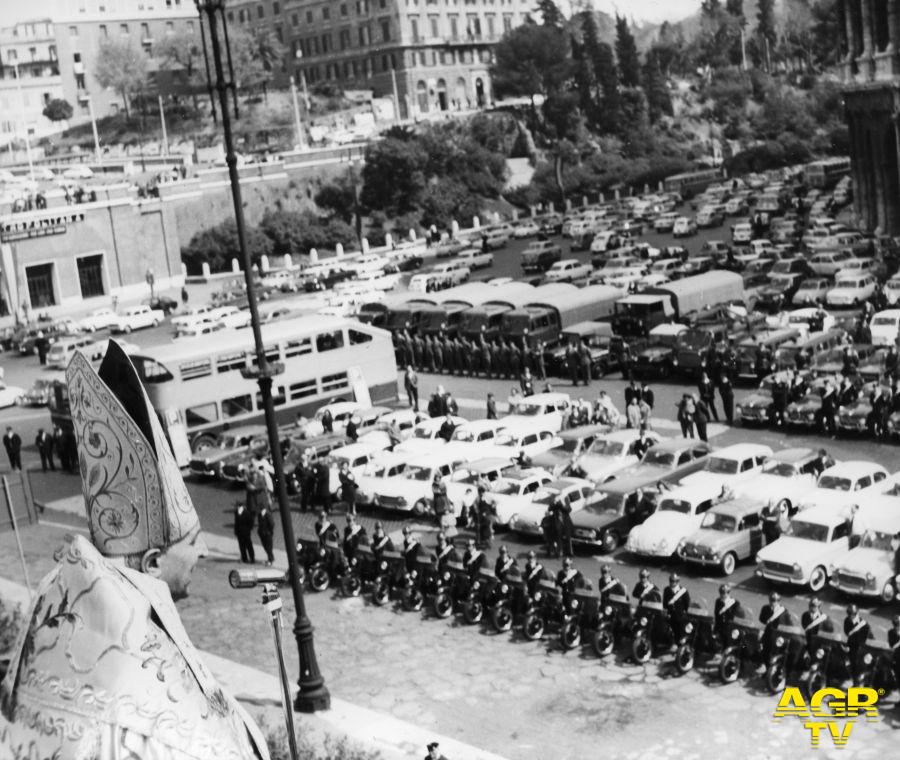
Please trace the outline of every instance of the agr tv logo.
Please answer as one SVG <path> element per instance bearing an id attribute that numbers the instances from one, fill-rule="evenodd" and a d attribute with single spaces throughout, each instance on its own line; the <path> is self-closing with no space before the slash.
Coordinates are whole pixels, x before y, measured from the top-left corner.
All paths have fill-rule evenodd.
<path id="1" fill-rule="evenodd" d="M 773 718 L 776 722 L 780 722 L 781 718 L 791 716 L 804 719 L 803 725 L 810 733 L 812 748 L 820 747 L 822 734 L 830 736 L 836 748 L 845 748 L 850 737 L 853 727 L 862 714 L 869 723 L 878 722 L 879 718 L 877 707 L 879 696 L 884 691 L 865 687 L 851 687 L 846 691 L 830 687 L 821 689 L 815 692 L 807 704 L 801 689 L 794 687 L 788 687 L 784 691 L 775 710 Z"/>

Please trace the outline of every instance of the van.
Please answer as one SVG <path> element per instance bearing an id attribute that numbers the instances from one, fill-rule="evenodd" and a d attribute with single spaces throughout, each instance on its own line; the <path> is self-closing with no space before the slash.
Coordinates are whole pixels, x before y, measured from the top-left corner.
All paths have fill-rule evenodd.
<path id="1" fill-rule="evenodd" d="M 870 323 L 871 340 L 874 345 L 885 346 L 891 346 L 895 345 L 900 334 L 900 310 L 896 309 L 891 309 L 878 312 L 873 317 Z"/>
<path id="2" fill-rule="evenodd" d="M 47 357 L 47 366 L 53 368 L 58 368 L 65 369 L 75 352 L 79 350 L 88 355 L 90 359 L 94 358 L 91 346 L 97 342 L 95 338 L 87 336 L 74 336 L 60 339 L 50 347 Z"/>
<path id="3" fill-rule="evenodd" d="M 432 269 L 431 274 L 445 281 L 450 285 L 458 285 L 466 282 L 469 278 L 471 270 L 464 261 L 455 260 L 438 264 Z"/>
<path id="4" fill-rule="evenodd" d="M 494 229 L 483 232 L 482 237 L 482 244 L 489 250 L 496 250 L 504 248 L 509 244 L 511 234 L 510 229 L 502 228 Z"/>
<path id="5" fill-rule="evenodd" d="M 521 256 L 522 268 L 524 272 L 544 272 L 548 269 L 555 263 L 560 261 L 562 257 L 562 251 L 559 245 L 551 241 L 540 241 L 531 244 L 522 252 Z"/>
<path id="6" fill-rule="evenodd" d="M 797 328 L 780 328 L 767 333 L 755 335 L 740 342 L 737 348 L 737 375 L 740 379 L 756 381 L 760 375 L 767 375 L 774 371 L 775 359 L 778 349 L 791 342 L 800 339 L 802 332 Z M 757 356 L 759 349 L 764 346 L 768 347 L 770 353 L 772 366 L 764 368 L 757 367 Z"/>
<path id="7" fill-rule="evenodd" d="M 822 352 L 840 345 L 844 334 L 842 330 L 834 329 L 810 333 L 805 336 L 801 336 L 784 344 L 774 351 L 776 369 L 780 370 L 787 369 L 795 369 L 797 365 L 797 357 L 802 353 L 809 356 L 814 356 Z"/>

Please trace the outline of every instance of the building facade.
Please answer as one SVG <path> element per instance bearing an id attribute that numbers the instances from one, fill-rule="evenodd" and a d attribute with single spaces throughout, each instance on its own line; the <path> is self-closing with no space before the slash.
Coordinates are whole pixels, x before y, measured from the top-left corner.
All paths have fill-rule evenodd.
<path id="1" fill-rule="evenodd" d="M 841 0 L 840 6 L 843 36 L 841 72 L 844 83 L 845 112 L 850 135 L 855 206 L 861 227 L 885 235 L 900 235 L 900 0 Z"/>
<path id="2" fill-rule="evenodd" d="M 43 115 L 44 108 L 50 101 L 64 96 L 52 20 L 41 20 L 24 22 L 0 29 L 0 146 L 17 139 L 42 137 L 64 129 L 67 122 L 52 122 Z"/>
<path id="3" fill-rule="evenodd" d="M 493 48 L 504 32 L 522 23 L 535 6 L 532 0 L 289 0 L 284 11 L 287 21 L 296 77 L 311 86 L 324 82 L 348 90 L 372 90 L 375 97 L 393 97 L 401 115 L 408 118 L 435 111 L 463 109 L 487 105 L 493 100 L 489 71 L 493 58 Z"/>

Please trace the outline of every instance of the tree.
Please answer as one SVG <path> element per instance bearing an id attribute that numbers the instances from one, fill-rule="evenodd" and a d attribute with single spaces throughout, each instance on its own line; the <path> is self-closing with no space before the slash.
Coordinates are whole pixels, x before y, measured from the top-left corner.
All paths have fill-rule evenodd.
<path id="1" fill-rule="evenodd" d="M 673 105 L 666 81 L 659 64 L 659 59 L 652 49 L 647 54 L 643 70 L 642 85 L 647 98 L 649 119 L 651 123 L 655 123 L 664 115 L 673 115 Z"/>
<path id="2" fill-rule="evenodd" d="M 269 242 L 270 247 L 276 255 L 291 254 L 306 254 L 311 248 L 324 249 L 332 249 L 339 243 L 345 246 L 352 245 L 355 238 L 353 228 L 343 220 L 336 218 L 321 218 L 311 211 L 296 212 L 292 211 L 267 211 L 260 222 L 259 230 Z"/>
<path id="3" fill-rule="evenodd" d="M 598 106 L 596 120 L 597 124 L 602 131 L 609 133 L 618 131 L 620 120 L 619 77 L 612 48 L 608 43 L 601 41 L 596 18 L 593 13 L 582 14 L 585 51 L 586 56 L 590 61 L 595 79 L 599 88 Z"/>
<path id="4" fill-rule="evenodd" d="M 46 118 L 53 122 L 64 121 L 70 119 L 73 113 L 73 108 L 69 102 L 64 99 L 54 98 L 49 101 L 45 106 L 42 113 Z"/>
<path id="5" fill-rule="evenodd" d="M 640 85 L 640 63 L 635 41 L 625 17 L 616 15 L 616 37 L 615 46 L 618 65 L 619 79 L 622 85 L 626 87 L 636 87 Z"/>
<path id="6" fill-rule="evenodd" d="M 265 39 L 268 33 L 263 30 L 251 32 L 243 27 L 234 27 L 229 29 L 229 40 L 234 70 L 235 84 L 238 89 L 247 92 L 251 92 L 259 87 L 265 89 L 266 83 L 272 78 L 271 69 L 266 69 L 266 61 L 262 54 L 260 45 L 265 43 Z"/>
<path id="7" fill-rule="evenodd" d="M 160 62 L 162 68 L 167 68 L 172 71 L 174 76 L 179 83 L 191 92 L 196 107 L 196 92 L 203 89 L 205 85 L 205 72 L 203 68 L 203 52 L 198 35 L 182 31 L 169 35 L 165 35 L 158 45 L 154 47 L 155 56 Z"/>
<path id="8" fill-rule="evenodd" d="M 352 222 L 356 207 L 356 187 L 348 173 L 341 176 L 322 186 L 314 196 L 314 201 L 319 207 L 327 210 L 347 223 Z"/>
<path id="9" fill-rule="evenodd" d="M 198 274 L 202 271 L 202 263 L 208 263 L 212 272 L 230 271 L 232 258 L 240 259 L 239 246 L 236 225 L 233 220 L 226 220 L 220 224 L 197 232 L 186 247 L 182 249 L 182 258 L 186 265 L 189 273 Z M 256 227 L 247 227 L 246 232 L 246 240 L 252 263 L 258 263 L 261 256 L 271 254 L 273 249 L 271 240 Z"/>
<path id="10" fill-rule="evenodd" d="M 497 95 L 522 96 L 545 95 L 563 86 L 570 74 L 572 65 L 568 35 L 558 28 L 544 25 L 525 24 L 508 31 L 495 47 L 495 61 L 491 69 L 491 78 Z"/>
<path id="11" fill-rule="evenodd" d="M 776 39 L 774 4 L 776 0 L 757 0 L 757 33 L 764 51 L 764 59 L 766 63 L 766 68 L 768 71 L 770 64 L 770 48 L 774 43 Z"/>
<path id="12" fill-rule="evenodd" d="M 558 7 L 553 0 L 538 0 L 537 10 L 541 15 L 544 26 L 560 28 L 564 25 L 565 19 Z"/>
<path id="13" fill-rule="evenodd" d="M 147 56 L 133 44 L 129 38 L 109 38 L 101 41 L 94 70 L 94 75 L 100 87 L 113 89 L 121 96 L 126 117 L 130 116 L 129 106 L 132 96 L 145 85 L 147 77 Z"/>
<path id="14" fill-rule="evenodd" d="M 428 159 L 427 153 L 416 142 L 389 137 L 367 147 L 365 163 L 362 173 L 364 182 L 361 197 L 364 208 L 382 210 L 390 216 L 395 216 L 418 210 L 426 184 L 423 170 Z"/>

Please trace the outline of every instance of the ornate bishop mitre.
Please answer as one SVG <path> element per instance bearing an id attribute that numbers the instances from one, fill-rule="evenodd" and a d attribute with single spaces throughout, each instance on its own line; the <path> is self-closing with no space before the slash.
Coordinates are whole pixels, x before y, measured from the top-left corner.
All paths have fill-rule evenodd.
<path id="1" fill-rule="evenodd" d="M 83 491 L 92 541 L 101 553 L 109 557 L 141 554 L 151 548 L 166 548 L 199 529 L 199 520 L 164 432 L 130 359 L 115 341 L 109 340 L 107 352 L 97 373 L 83 354 L 76 352 L 66 370 L 69 399 L 78 451 Z"/>

